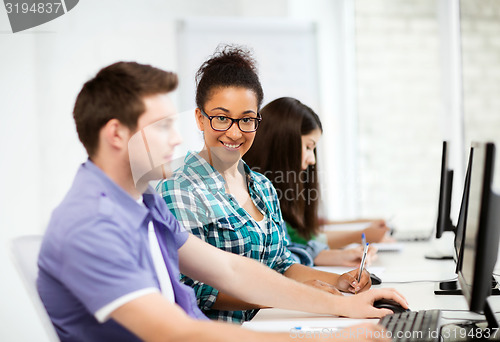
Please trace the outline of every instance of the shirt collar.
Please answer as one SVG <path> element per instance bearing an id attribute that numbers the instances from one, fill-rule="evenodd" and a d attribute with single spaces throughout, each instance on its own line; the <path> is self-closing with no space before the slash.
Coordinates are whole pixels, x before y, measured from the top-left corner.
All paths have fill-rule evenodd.
<path id="1" fill-rule="evenodd" d="M 192 170 L 201 177 L 204 182 L 211 191 L 225 191 L 225 181 L 221 174 L 211 165 L 202 157 L 196 152 L 189 151 L 186 156 L 184 161 L 185 165 L 189 165 Z M 255 175 L 247 164 L 242 160 L 242 159 L 238 162 L 242 165 L 245 173 L 247 182 L 252 187 L 259 183 L 255 181 Z"/>
<path id="2" fill-rule="evenodd" d="M 216 191 L 225 191 L 225 181 L 221 174 L 213 167 L 202 157 L 196 152 L 189 151 L 185 158 L 185 165 L 188 165 L 192 172 L 196 173 L 206 185 L 209 190 L 213 192 Z"/>
<path id="3" fill-rule="evenodd" d="M 150 186 L 143 195 L 145 206 L 140 205 L 133 197 L 118 185 L 110 178 L 97 166 L 89 159 L 81 167 L 86 170 L 91 173 L 90 174 L 98 179 L 100 183 L 100 197 L 108 197 L 113 202 L 118 204 L 122 210 L 122 214 L 131 225 L 133 227 L 140 228 L 150 212 L 153 216 L 160 215 L 160 217 L 165 218 L 165 213 L 161 213 L 158 209 L 158 196 L 154 195 L 154 191 Z"/>
<path id="4" fill-rule="evenodd" d="M 160 204 L 163 200 L 155 191 L 152 187 L 149 186 L 143 195 L 144 203 L 151 213 L 153 217 L 158 221 L 163 221 L 167 220 L 167 212 L 160 209 L 162 204 Z"/>

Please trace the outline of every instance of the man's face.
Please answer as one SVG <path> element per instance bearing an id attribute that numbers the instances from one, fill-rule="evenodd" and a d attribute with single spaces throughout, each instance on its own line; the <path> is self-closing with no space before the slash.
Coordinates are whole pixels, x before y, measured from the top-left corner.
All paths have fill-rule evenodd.
<path id="1" fill-rule="evenodd" d="M 177 119 L 177 114 L 173 105 L 167 94 L 159 94 L 144 98 L 144 103 L 147 110 L 138 118 L 137 130 L 133 134 L 128 144 L 129 152 L 129 157 L 133 178 L 136 185 L 139 180 L 146 181 L 161 179 L 167 177 L 171 174 L 170 164 L 173 156 L 175 147 L 180 144 L 181 140 L 180 136 L 175 126 Z"/>

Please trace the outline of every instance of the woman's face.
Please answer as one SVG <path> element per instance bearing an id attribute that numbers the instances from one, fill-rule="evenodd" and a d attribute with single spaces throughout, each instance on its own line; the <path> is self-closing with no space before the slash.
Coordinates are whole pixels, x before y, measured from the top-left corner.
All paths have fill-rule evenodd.
<path id="1" fill-rule="evenodd" d="M 301 169 L 306 170 L 310 165 L 314 165 L 316 162 L 314 151 L 319 140 L 322 134 L 321 130 L 318 128 L 305 135 L 301 135 L 302 145 L 302 154 Z"/>
<path id="2" fill-rule="evenodd" d="M 245 133 L 240 130 L 236 122 L 226 131 L 216 131 L 211 128 L 210 120 L 200 112 L 200 108 L 196 108 L 196 118 L 199 129 L 204 132 L 205 147 L 214 155 L 223 162 L 236 162 L 249 150 L 255 137 L 255 132 L 249 133 Z M 257 98 L 255 94 L 252 90 L 241 87 L 226 87 L 213 90 L 211 96 L 206 102 L 203 109 L 208 116 L 223 116 L 235 119 L 246 118 L 256 118 L 258 109 Z"/>

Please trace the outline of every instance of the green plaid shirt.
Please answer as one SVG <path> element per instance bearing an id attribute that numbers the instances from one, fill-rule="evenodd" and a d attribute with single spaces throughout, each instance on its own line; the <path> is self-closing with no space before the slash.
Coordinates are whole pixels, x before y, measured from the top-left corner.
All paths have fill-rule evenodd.
<path id="1" fill-rule="evenodd" d="M 185 158 L 184 165 L 174 172 L 172 178 L 158 184 L 157 189 L 165 200 L 168 207 L 180 223 L 189 231 L 203 240 L 223 250 L 255 259 L 279 272 L 283 273 L 295 262 L 287 248 L 288 242 L 285 236 L 284 225 L 275 188 L 267 178 L 260 174 L 253 171 L 241 160 L 241 165 L 246 173 L 250 196 L 256 206 L 264 216 L 266 221 L 266 230 L 262 231 L 256 222 L 238 203 L 234 197 L 225 191 L 225 182 L 221 174 L 196 153 L 189 152 Z M 180 280 L 194 288 L 200 309 L 210 318 L 240 323 L 251 319 L 259 310 L 229 311 L 223 311 L 211 309 L 217 298 L 218 290 L 182 275 Z"/>

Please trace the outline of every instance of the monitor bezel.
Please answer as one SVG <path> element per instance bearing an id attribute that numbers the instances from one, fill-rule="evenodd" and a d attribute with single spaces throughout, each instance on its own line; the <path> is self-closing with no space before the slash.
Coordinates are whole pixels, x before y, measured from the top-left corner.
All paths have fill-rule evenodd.
<path id="1" fill-rule="evenodd" d="M 482 174 L 480 188 L 481 193 L 478 216 L 478 226 L 475 241 L 473 259 L 470 265 L 473 265 L 472 273 L 472 284 L 468 283 L 464 275 L 464 267 L 469 264 L 463 261 L 461 267 L 458 273 L 458 277 L 462 290 L 462 292 L 467 301 L 470 311 L 480 313 L 484 312 L 487 297 L 491 294 L 491 278 L 498 254 L 499 230 L 495 221 L 490 217 L 496 212 L 491 208 L 490 204 L 494 202 L 492 197 L 495 196 L 491 190 L 493 174 L 495 148 L 493 143 L 473 143 L 472 146 L 474 150 L 471 167 L 471 189 L 474 181 L 475 161 L 484 148 L 484 165 L 482 170 Z M 470 206 L 468 206 L 468 219 L 465 226 L 465 232 L 470 231 Z M 465 248 L 467 248 L 467 234 L 464 234 L 462 259 L 465 257 Z M 476 199 L 470 198 L 469 192 L 469 202 Z"/>
<path id="2" fill-rule="evenodd" d="M 461 269 L 463 258 L 463 242 L 467 220 L 467 215 L 469 198 L 470 182 L 470 175 L 474 150 L 474 149 L 472 146 L 469 151 L 469 155 L 467 167 L 464 182 L 462 197 L 459 215 L 455 228 L 454 249 L 454 253 L 453 257 L 456 264 L 456 268 L 455 273 L 457 274 Z"/>
<path id="3" fill-rule="evenodd" d="M 453 170 L 448 168 L 448 159 L 449 141 L 443 141 L 442 148 L 442 153 L 439 194 L 438 211 L 438 215 L 436 225 L 436 238 L 440 239 L 445 231 L 455 231 L 450 217 L 451 209 L 451 203 L 453 179 Z"/>

